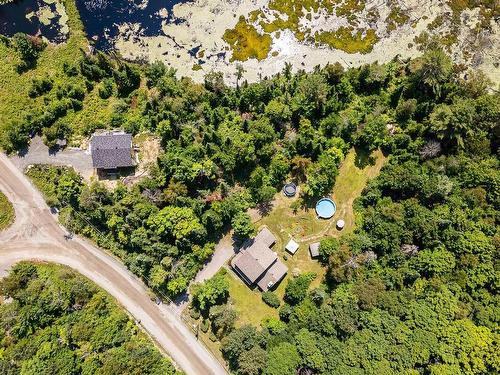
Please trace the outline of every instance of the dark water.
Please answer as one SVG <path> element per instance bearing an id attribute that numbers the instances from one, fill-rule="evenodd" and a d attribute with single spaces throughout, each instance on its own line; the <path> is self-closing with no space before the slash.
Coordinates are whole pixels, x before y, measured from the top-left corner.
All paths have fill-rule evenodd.
<path id="1" fill-rule="evenodd" d="M 162 21 L 182 23 L 183 19 L 173 18 L 172 13 L 173 6 L 190 0 L 148 0 L 144 1 L 136 0 L 75 0 L 88 37 L 93 40 L 97 48 L 106 51 L 112 49 L 113 40 L 118 34 L 118 25 L 124 23 L 140 23 L 139 35 L 154 36 L 162 34 L 161 27 Z M 47 5 L 41 0 L 21 0 L 0 7 L 0 34 L 11 36 L 17 32 L 24 32 L 31 35 L 40 34 L 46 37 L 53 42 L 59 42 L 64 40 L 64 36 L 60 34 L 57 18 L 53 19 L 50 25 L 46 26 L 40 23 L 37 17 L 33 17 L 31 21 L 26 18 L 26 14 L 38 10 L 40 6 Z M 160 9 L 165 9 L 169 12 L 166 20 L 159 15 Z M 55 5 L 51 4 L 51 9 L 55 10 Z"/>
<path id="2" fill-rule="evenodd" d="M 124 23 L 139 23 L 141 27 L 140 35 L 149 36 L 154 36 L 162 34 L 161 27 L 163 18 L 159 14 L 160 9 L 167 9 L 168 13 L 168 22 L 182 22 L 182 20 L 172 17 L 172 10 L 175 4 L 186 2 L 186 0 L 150 0 L 146 1 L 134 0 L 77 0 L 77 5 L 88 37 L 94 40 L 97 48 L 103 50 L 108 50 L 112 48 L 112 41 L 118 34 L 118 25 Z"/>
<path id="3" fill-rule="evenodd" d="M 29 19 L 25 16 L 34 11 L 38 11 L 40 7 L 44 5 L 49 6 L 51 10 L 55 13 L 55 4 L 48 5 L 39 0 L 22 0 L 0 6 L 0 34 L 11 36 L 18 32 L 23 32 L 32 35 L 40 34 L 44 36 L 49 40 L 56 43 L 64 41 L 67 37 L 60 33 L 60 26 L 58 22 L 60 16 L 58 15 L 52 19 L 50 25 L 45 25 L 38 21 L 38 17 L 35 16 Z"/>

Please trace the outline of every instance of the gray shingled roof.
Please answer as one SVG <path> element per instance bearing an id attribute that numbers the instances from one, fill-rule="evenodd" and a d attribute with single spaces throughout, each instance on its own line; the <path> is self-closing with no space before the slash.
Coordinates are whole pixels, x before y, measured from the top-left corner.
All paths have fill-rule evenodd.
<path id="1" fill-rule="evenodd" d="M 238 254 L 231 260 L 231 265 L 240 276 L 250 285 L 257 284 L 263 292 L 268 290 L 268 285 L 278 283 L 286 274 L 288 269 L 278 258 L 276 253 L 272 251 L 270 247 L 276 242 L 276 238 L 268 228 L 263 228 L 253 240 L 249 240 L 242 248 Z"/>
<path id="2" fill-rule="evenodd" d="M 266 246 L 271 247 L 275 244 L 276 240 L 276 238 L 272 232 L 266 227 L 264 227 L 257 235 L 254 239 L 254 242 L 261 242 L 265 244 Z"/>
<path id="3" fill-rule="evenodd" d="M 257 281 L 257 284 L 262 291 L 268 291 L 268 289 L 273 287 L 277 283 L 282 280 L 288 271 L 288 269 L 286 265 L 282 263 L 278 258 L 267 271 L 263 275 L 261 279 Z"/>
<path id="4" fill-rule="evenodd" d="M 94 168 L 110 169 L 124 167 L 131 167 L 135 165 L 132 155 L 132 138 L 131 134 L 119 133 L 108 133 L 106 134 L 96 135 L 92 136 L 91 143 L 91 151 L 93 164 Z"/>
<path id="5" fill-rule="evenodd" d="M 255 242 L 255 240 L 251 246 L 237 254 L 231 263 L 233 267 L 237 267 L 247 278 L 253 284 L 273 263 L 277 259 L 277 255 L 263 242 Z"/>
<path id="6" fill-rule="evenodd" d="M 310 243 L 309 248 L 310 254 L 312 258 L 315 258 L 319 256 L 319 252 L 320 242 Z"/>

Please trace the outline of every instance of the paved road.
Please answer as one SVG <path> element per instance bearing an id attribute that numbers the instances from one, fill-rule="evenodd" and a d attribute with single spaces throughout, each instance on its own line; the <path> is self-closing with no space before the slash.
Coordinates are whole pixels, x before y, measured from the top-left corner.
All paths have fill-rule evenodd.
<path id="1" fill-rule="evenodd" d="M 150 300 L 147 289 L 142 282 L 133 275 L 117 260 L 98 248 L 79 238 L 68 241 L 64 239 L 65 232 L 51 214 L 42 197 L 26 178 L 5 155 L 0 153 L 0 189 L 14 205 L 16 216 L 14 224 L 4 232 L 0 232 L 0 275 L 4 275 L 13 264 L 23 260 L 36 260 L 54 262 L 72 267 L 93 281 L 112 295 L 136 320 L 140 320 L 143 327 L 188 375 L 226 375 L 227 373 L 219 363 L 193 335 L 171 308 L 165 305 L 158 306 Z"/>

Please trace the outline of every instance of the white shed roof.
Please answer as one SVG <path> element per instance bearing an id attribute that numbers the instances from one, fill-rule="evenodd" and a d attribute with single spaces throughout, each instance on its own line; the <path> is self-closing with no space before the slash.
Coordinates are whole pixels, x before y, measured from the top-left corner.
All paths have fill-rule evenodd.
<path id="1" fill-rule="evenodd" d="M 289 253 L 294 254 L 296 253 L 299 247 L 299 244 L 292 239 L 291 239 L 285 247 L 285 248 Z"/>

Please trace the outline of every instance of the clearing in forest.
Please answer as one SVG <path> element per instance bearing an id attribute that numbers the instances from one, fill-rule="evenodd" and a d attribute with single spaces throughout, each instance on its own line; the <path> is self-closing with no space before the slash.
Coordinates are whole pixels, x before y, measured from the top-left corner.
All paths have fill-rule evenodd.
<path id="1" fill-rule="evenodd" d="M 267 226 L 276 236 L 277 241 L 273 248 L 288 267 L 289 272 L 275 291 L 282 299 L 286 285 L 294 270 L 298 270 L 302 273 L 307 272 L 314 272 L 319 276 L 313 281 L 311 288 L 319 285 L 326 269 L 317 261 L 311 260 L 308 249 L 309 244 L 318 241 L 327 236 L 337 237 L 353 231 L 355 222 L 355 215 L 353 209 L 354 200 L 360 196 L 368 181 L 376 177 L 387 159 L 380 151 L 376 151 L 369 156 L 351 149 L 339 169 L 339 174 L 330 197 L 335 201 L 337 208 L 335 215 L 329 220 L 317 219 L 314 207 L 301 208 L 294 212 L 291 205 L 299 197 L 289 198 L 285 197 L 281 192 L 275 198 L 271 212 L 256 222 L 257 227 Z M 229 273 L 226 276 L 230 284 L 230 290 L 231 300 L 239 314 L 238 325 L 242 325 L 247 323 L 258 324 L 266 317 L 277 317 L 277 310 L 267 306 L 261 299 L 261 292 L 249 289 L 236 275 Z M 293 256 L 285 252 L 284 247 L 292 236 L 300 245 L 299 251 Z M 345 222 L 344 230 L 338 231 L 335 227 L 335 222 L 342 218 Z"/>

